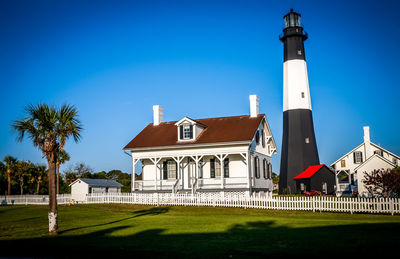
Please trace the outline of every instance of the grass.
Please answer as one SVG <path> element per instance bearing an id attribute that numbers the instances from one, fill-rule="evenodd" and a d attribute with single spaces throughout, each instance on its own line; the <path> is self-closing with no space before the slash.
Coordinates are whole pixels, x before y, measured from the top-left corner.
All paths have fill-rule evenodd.
<path id="1" fill-rule="evenodd" d="M 48 236 L 47 206 L 18 206 L 0 207 L 0 256 L 70 257 L 77 255 L 81 257 L 104 257 L 127 256 L 146 257 L 150 256 L 161 257 L 205 257 L 212 258 L 266 257 L 268 255 L 318 256 L 323 255 L 351 256 L 363 254 L 367 256 L 388 254 L 397 250 L 400 230 L 400 216 L 355 214 L 319 213 L 292 211 L 278 211 L 234 208 L 192 207 L 160 207 L 110 204 L 112 205 L 93 205 L 59 206 L 59 234 L 55 236 Z"/>

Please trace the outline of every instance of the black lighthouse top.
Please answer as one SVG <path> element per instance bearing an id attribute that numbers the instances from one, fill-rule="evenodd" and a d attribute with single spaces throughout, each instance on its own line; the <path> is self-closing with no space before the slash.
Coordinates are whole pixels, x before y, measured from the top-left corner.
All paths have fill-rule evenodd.
<path id="1" fill-rule="evenodd" d="M 285 27 L 282 33 L 279 38 L 282 43 L 284 43 L 284 61 L 296 59 L 300 59 L 305 60 L 304 47 L 304 41 L 308 38 L 308 34 L 304 30 L 300 23 L 301 14 L 294 12 L 292 8 L 289 13 L 284 16 Z"/>

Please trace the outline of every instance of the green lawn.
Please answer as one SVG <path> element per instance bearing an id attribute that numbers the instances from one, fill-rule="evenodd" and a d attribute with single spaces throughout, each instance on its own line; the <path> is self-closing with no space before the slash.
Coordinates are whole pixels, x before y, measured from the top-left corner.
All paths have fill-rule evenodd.
<path id="1" fill-rule="evenodd" d="M 319 256 L 336 256 L 347 257 L 363 254 L 368 255 L 382 255 L 398 249 L 400 230 L 400 216 L 380 215 L 323 213 L 315 212 L 277 211 L 234 208 L 190 207 L 161 207 L 126 205 L 77 205 L 73 206 L 59 206 L 59 235 L 52 237 L 47 236 L 47 206 L 18 206 L 0 207 L 0 256 L 70 257 L 76 255 L 94 257 L 102 256 L 111 258 L 115 255 L 123 256 L 190 257 L 214 257 L 219 258 L 264 257 L 268 255 Z"/>

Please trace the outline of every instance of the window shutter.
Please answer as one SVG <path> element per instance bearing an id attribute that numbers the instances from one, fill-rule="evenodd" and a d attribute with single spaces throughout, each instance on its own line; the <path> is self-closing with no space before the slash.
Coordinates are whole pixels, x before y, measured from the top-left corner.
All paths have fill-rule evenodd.
<path id="1" fill-rule="evenodd" d="M 225 159 L 224 160 L 224 177 L 228 177 L 229 179 L 229 159 L 227 158 Z"/>
<path id="2" fill-rule="evenodd" d="M 193 125 L 190 125 L 190 139 L 193 139 Z"/>
<path id="3" fill-rule="evenodd" d="M 178 169 L 177 162 L 175 162 L 175 179 L 178 179 Z"/>
<path id="4" fill-rule="evenodd" d="M 362 164 L 363 162 L 363 156 L 361 151 L 360 153 L 360 160 Z"/>
<path id="5" fill-rule="evenodd" d="M 180 134 L 179 139 L 184 139 L 183 132 L 183 125 L 181 125 L 180 128 Z"/>
<path id="6" fill-rule="evenodd" d="M 262 143 L 262 147 L 265 147 L 265 135 L 264 137 L 265 133 L 264 135 L 264 130 L 261 130 Z"/>
<path id="7" fill-rule="evenodd" d="M 215 178 L 215 159 L 210 159 L 210 178 Z"/>
<path id="8" fill-rule="evenodd" d="M 167 161 L 164 161 L 163 164 L 163 178 L 164 180 L 168 179 L 168 172 L 167 165 Z"/>

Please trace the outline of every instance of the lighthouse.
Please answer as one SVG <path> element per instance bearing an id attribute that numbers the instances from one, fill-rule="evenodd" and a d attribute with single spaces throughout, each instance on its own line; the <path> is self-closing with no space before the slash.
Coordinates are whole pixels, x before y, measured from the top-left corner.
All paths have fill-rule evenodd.
<path id="1" fill-rule="evenodd" d="M 304 30 L 300 21 L 301 15 L 292 10 L 284 17 L 285 26 L 282 33 L 279 38 L 284 45 L 283 109 L 283 125 L 282 148 L 280 170 L 279 193 L 297 193 L 296 184 L 293 178 L 304 171 L 308 166 L 319 164 L 319 159 L 314 130 L 311 103 L 310 92 L 308 80 L 307 67 L 304 48 L 304 41 L 308 38 L 308 34 Z"/>

